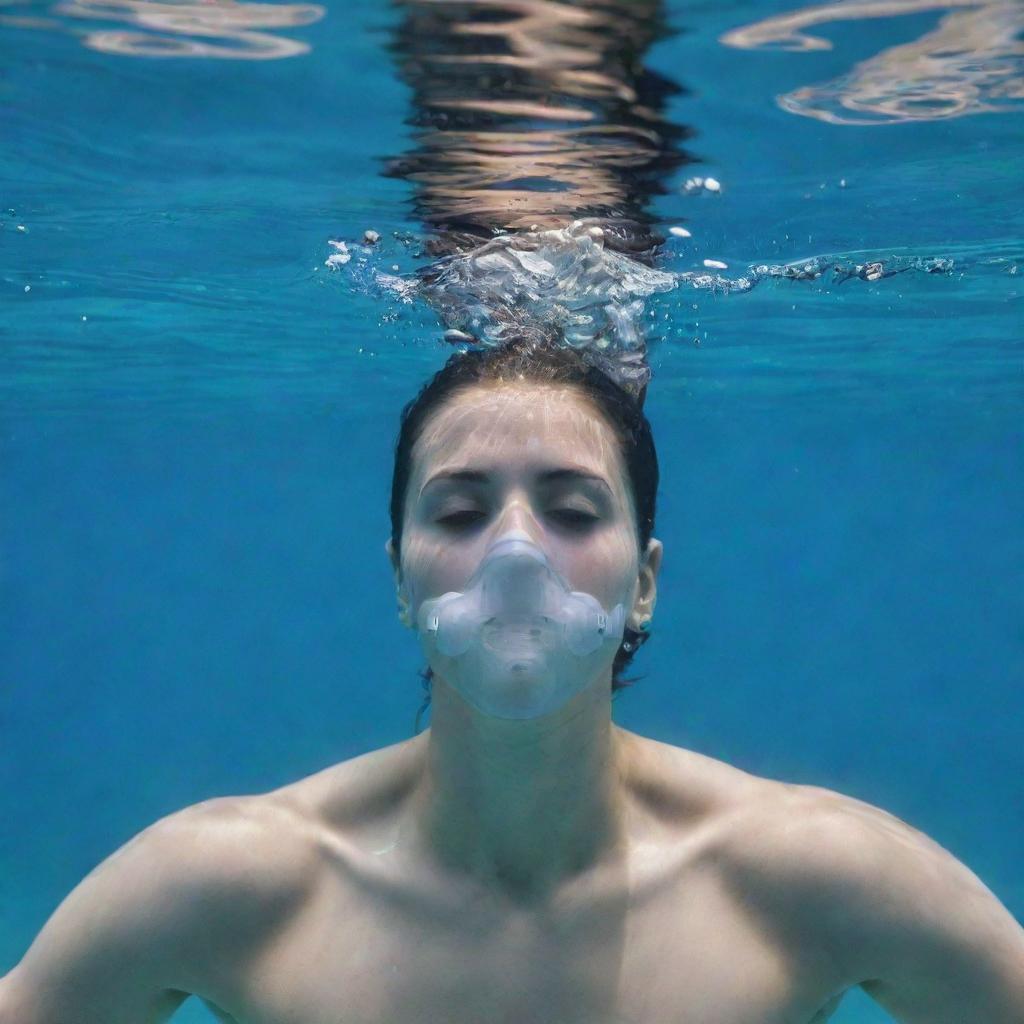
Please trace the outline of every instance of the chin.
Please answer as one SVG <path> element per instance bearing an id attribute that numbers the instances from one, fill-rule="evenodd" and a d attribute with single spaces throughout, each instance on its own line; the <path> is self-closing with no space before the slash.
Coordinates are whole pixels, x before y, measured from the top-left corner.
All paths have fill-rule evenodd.
<path id="1" fill-rule="evenodd" d="M 485 684 L 455 685 L 455 689 L 480 713 L 488 717 L 507 720 L 527 720 L 540 718 L 558 711 L 585 688 L 578 678 L 569 685 L 559 680 L 543 665 L 526 661 L 513 664 L 500 674 L 494 675 Z"/>

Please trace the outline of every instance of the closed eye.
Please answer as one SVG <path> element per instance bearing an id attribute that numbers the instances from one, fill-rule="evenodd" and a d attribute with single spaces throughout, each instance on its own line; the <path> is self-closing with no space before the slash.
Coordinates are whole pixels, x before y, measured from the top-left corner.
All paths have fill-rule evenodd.
<path id="1" fill-rule="evenodd" d="M 589 528 L 598 521 L 599 517 L 593 514 L 577 509 L 567 508 L 554 510 L 549 513 L 550 517 L 556 520 L 562 526 L 577 530 Z M 477 524 L 486 517 L 486 513 L 478 510 L 460 510 L 441 517 L 436 521 L 441 525 L 450 529 L 464 529 Z"/>
<path id="2" fill-rule="evenodd" d="M 439 524 L 453 529 L 463 528 L 473 525 L 485 516 L 485 513 L 477 510 L 462 510 L 443 516 L 437 520 Z"/>
<path id="3" fill-rule="evenodd" d="M 589 527 L 598 521 L 599 516 L 577 509 L 567 508 L 552 511 L 550 515 L 562 524 L 577 529 Z"/>

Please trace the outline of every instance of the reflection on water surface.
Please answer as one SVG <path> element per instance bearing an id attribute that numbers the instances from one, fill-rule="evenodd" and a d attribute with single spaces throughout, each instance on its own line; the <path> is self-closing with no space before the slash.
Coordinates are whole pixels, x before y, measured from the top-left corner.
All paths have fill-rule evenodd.
<path id="1" fill-rule="evenodd" d="M 392 46 L 400 73 L 413 92 L 414 149 L 389 165 L 389 173 L 412 182 L 416 212 L 431 235 L 426 250 L 439 259 L 421 274 L 423 297 L 439 312 L 452 337 L 497 344 L 514 336 L 558 340 L 608 357 L 624 383 L 642 389 L 646 384 L 642 319 L 645 296 L 673 287 L 672 279 L 650 267 L 661 238 L 646 207 L 651 196 L 665 191 L 668 174 L 688 159 L 677 144 L 688 133 L 665 118 L 665 101 L 681 87 L 643 66 L 647 49 L 668 32 L 659 0 L 400 0 L 401 19 Z"/>
<path id="2" fill-rule="evenodd" d="M 664 191 L 663 177 L 685 159 L 675 144 L 686 133 L 664 117 L 665 99 L 680 90 L 674 82 L 643 67 L 643 56 L 652 43 L 668 34 L 659 0 L 581 2 L 545 0 L 399 0 L 403 17 L 392 46 L 401 75 L 413 90 L 414 151 L 391 164 L 391 173 L 411 180 L 416 190 L 416 209 L 425 224 L 440 231 L 433 251 L 458 249 L 492 237 L 496 231 L 564 227 L 575 218 L 600 217 L 610 245 L 635 254 L 649 250 L 656 240 L 649 232 L 645 203 L 652 194 Z"/>
<path id="3" fill-rule="evenodd" d="M 313 4 L 241 3 L 234 0 L 181 0 L 67 0 L 50 7 L 51 18 L 8 13 L 0 17 L 0 26 L 71 31 L 81 35 L 83 44 L 91 49 L 114 54 L 145 57 L 191 57 L 248 60 L 265 60 L 296 56 L 310 51 L 306 43 L 260 30 L 283 29 L 312 24 L 324 16 L 324 7 Z M 113 27 L 83 30 L 78 22 L 87 21 L 115 22 Z"/>
<path id="4" fill-rule="evenodd" d="M 778 49 L 800 51 L 831 49 L 829 40 L 805 31 L 815 26 L 842 21 L 870 19 L 953 9 L 942 17 L 936 28 L 910 43 L 885 49 L 831 82 L 799 88 L 776 98 L 780 107 L 790 112 L 835 124 L 864 125 L 933 120 L 973 114 L 1019 110 L 1024 97 L 1024 6 L 1019 0 L 846 0 L 797 10 L 730 31 L 720 38 L 727 45 L 749 49 Z"/>
<path id="5" fill-rule="evenodd" d="M 276 395 L 287 383 L 319 393 L 323 361 L 423 340 L 492 344 L 513 333 L 552 337 L 615 361 L 624 384 L 645 387 L 649 346 L 661 344 L 656 371 L 667 388 L 673 372 L 699 375 L 709 388 L 839 390 L 897 377 L 922 390 L 1019 394 L 1019 356 L 1013 319 L 1024 261 L 1015 195 L 1019 150 L 1007 118 L 967 118 L 860 133 L 837 131 L 824 121 L 930 119 L 1020 103 L 1020 5 L 879 0 L 817 5 L 733 30 L 729 45 L 794 50 L 776 57 L 792 74 L 810 50 L 830 49 L 828 22 L 848 19 L 834 45 L 878 48 L 929 30 L 919 41 L 890 47 L 831 86 L 793 92 L 792 104 L 814 117 L 780 131 L 765 86 L 768 59 L 721 48 L 721 12 L 708 32 L 694 9 L 693 33 L 666 29 L 664 8 L 653 0 L 413 0 L 334 9 L 297 3 L 0 0 L 0 29 L 9 41 L 2 168 L 9 195 L 0 214 L 7 361 L 27 396 L 122 388 L 174 401 L 170 381 L 181 365 L 202 394 L 240 385 Z M 314 51 L 304 60 L 221 71 L 192 62 L 127 61 L 123 55 L 258 60 L 307 52 L 306 36 Z M 405 98 L 397 77 L 410 89 L 408 152 L 390 136 Z M 701 127 L 699 167 L 689 168 L 692 129 L 669 120 L 672 111 Z M 373 180 L 378 155 L 410 188 L 393 190 Z M 392 72 L 377 49 L 384 8 L 390 10 Z M 675 34 L 658 59 L 661 75 L 646 67 L 651 47 Z M 758 12 L 752 2 L 727 8 L 734 25 Z M 721 178 L 721 189 L 688 187 L 693 173 Z M 69 37 L 103 53 L 69 52 Z M 401 203 L 412 197 L 419 231 Z M 666 74 L 685 74 L 691 92 Z"/>

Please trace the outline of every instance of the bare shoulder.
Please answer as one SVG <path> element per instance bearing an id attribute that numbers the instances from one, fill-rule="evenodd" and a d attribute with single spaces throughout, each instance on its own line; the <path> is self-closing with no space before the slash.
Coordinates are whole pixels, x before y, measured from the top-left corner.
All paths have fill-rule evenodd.
<path id="1" fill-rule="evenodd" d="M 852 898 L 869 899 L 887 879 L 896 884 L 913 877 L 926 878 L 964 866 L 930 836 L 882 808 L 827 788 L 755 778 L 754 799 L 748 802 L 731 838 L 727 861 L 737 876 L 755 885 L 762 884 L 780 893 L 795 891 L 804 899 L 818 887 L 832 896 L 845 891 Z"/>
<path id="2" fill-rule="evenodd" d="M 185 992 L 205 992 L 211 973 L 226 969 L 300 904 L 315 860 L 306 850 L 299 825 L 288 808 L 263 797 L 225 797 L 192 805 L 156 821 L 130 839 L 87 874 L 61 902 L 3 984 L 4 1006 L 32 1006 L 42 1019 L 64 1019 L 71 1007 L 90 1006 L 89 1020 L 151 1019 Z"/>
<path id="3" fill-rule="evenodd" d="M 265 913 L 291 904 L 315 884 L 315 869 L 319 861 L 316 853 L 314 832 L 302 814 L 276 790 L 265 794 L 219 797 L 186 807 L 151 826 L 132 842 L 147 842 L 152 848 L 152 856 L 174 862 L 180 875 L 179 884 L 213 900 L 235 904 L 239 896 L 247 897 L 240 906 L 253 913 Z"/>
<path id="4" fill-rule="evenodd" d="M 140 845 L 141 861 L 151 863 L 160 874 L 158 915 L 165 916 L 167 960 L 175 965 L 174 987 L 216 999 L 223 985 L 244 973 L 312 899 L 322 866 L 313 829 L 302 815 L 273 791 L 265 794 L 219 797 L 186 807 L 158 822 L 132 841 Z"/>
<path id="5" fill-rule="evenodd" d="M 931 1021 L 944 1021 L 964 992 L 973 992 L 975 999 L 1021 1000 L 1024 962 L 1024 931 L 980 877 L 933 838 L 879 806 L 825 788 L 760 780 L 761 796 L 738 817 L 722 858 L 723 874 L 747 907 L 780 942 L 807 955 L 825 955 L 850 984 L 861 984 L 891 1010 L 915 1021 L 914 1008 L 927 1005 Z M 944 989 L 947 983 L 961 992 L 959 997 Z M 994 1004 L 991 1020 L 1003 1020 Z"/>

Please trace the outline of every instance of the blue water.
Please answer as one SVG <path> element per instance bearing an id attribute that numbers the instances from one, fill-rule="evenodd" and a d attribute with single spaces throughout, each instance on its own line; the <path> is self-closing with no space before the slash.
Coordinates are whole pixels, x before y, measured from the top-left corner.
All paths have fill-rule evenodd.
<path id="1" fill-rule="evenodd" d="M 0 975 L 14 965 L 63 896 L 97 863 L 157 817 L 211 796 L 262 791 L 411 734 L 421 696 L 416 645 L 396 623 L 385 543 L 391 450 L 400 406 L 447 355 L 433 311 L 383 298 L 324 266 L 330 241 L 381 232 L 380 268 L 411 263 L 393 232 L 421 233 L 406 181 L 381 175 L 383 161 L 411 147 L 410 90 L 396 76 L 388 46 L 397 11 L 378 0 L 266 33 L 309 49 L 280 59 L 158 58 L 109 51 L 85 34 L 127 27 L 43 4 L 0 6 L 0 422 Z M 734 295 L 683 288 L 651 299 L 653 380 L 646 400 L 663 464 L 657 532 L 667 550 L 653 639 L 636 661 L 645 678 L 614 703 L 620 725 L 775 778 L 827 786 L 879 805 L 926 832 L 970 866 L 1020 920 L 1024 919 L 1024 686 L 1024 490 L 1021 311 L 1024 216 L 1019 199 L 1024 143 L 1019 107 L 886 124 L 840 124 L 784 109 L 775 98 L 848 75 L 858 64 L 934 32 L 944 11 L 818 26 L 831 50 L 745 50 L 723 44 L 722 33 L 794 8 L 774 1 L 667 5 L 675 35 L 654 46 L 646 63 L 685 88 L 668 100 L 667 117 L 693 130 L 683 145 L 694 161 L 673 172 L 650 208 L 662 226 L 685 224 L 693 237 L 666 243 L 662 264 L 682 273 L 721 260 L 726 274 L 823 255 L 952 259 L 953 270 L 864 280 L 769 281 Z M 875 1024 L 890 1018 L 854 991 L 832 1019 L 840 1024 Z M 685 195 L 679 188 L 693 174 L 716 177 L 722 192 Z M 189 1002 L 174 1020 L 213 1019 Z"/>

